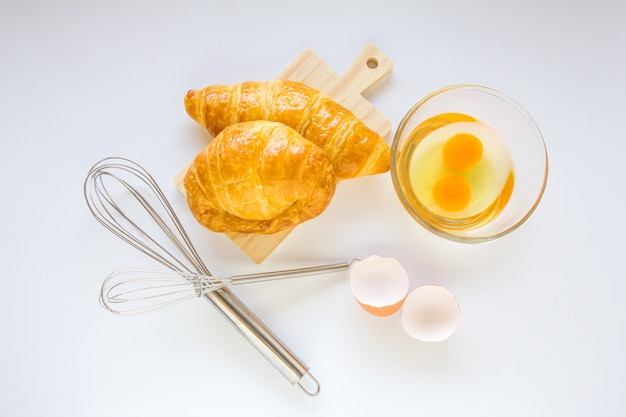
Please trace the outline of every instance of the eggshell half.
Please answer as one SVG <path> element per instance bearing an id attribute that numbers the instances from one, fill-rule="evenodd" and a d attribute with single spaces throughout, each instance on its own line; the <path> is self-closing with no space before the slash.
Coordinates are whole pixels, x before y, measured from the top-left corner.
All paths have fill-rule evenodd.
<path id="1" fill-rule="evenodd" d="M 409 289 L 409 277 L 400 263 L 392 258 L 384 258 L 373 255 L 352 264 L 350 271 L 350 279 L 352 294 L 361 307 L 371 314 L 378 316 L 388 316 L 396 312 L 401 308 Z"/>
<path id="2" fill-rule="evenodd" d="M 407 334 L 416 339 L 424 341 L 432 342 L 445 340 L 453 334 L 457 328 L 461 320 L 461 312 L 457 301 L 454 295 L 444 287 L 436 285 L 425 285 L 415 289 L 407 296 L 403 306 L 401 319 L 402 325 Z"/>

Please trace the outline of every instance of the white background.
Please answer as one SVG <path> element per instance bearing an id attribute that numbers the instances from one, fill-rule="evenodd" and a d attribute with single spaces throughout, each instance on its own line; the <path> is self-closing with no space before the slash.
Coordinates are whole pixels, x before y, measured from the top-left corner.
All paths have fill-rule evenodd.
<path id="1" fill-rule="evenodd" d="M 0 3 L 0 87 L 2 290 L 0 294 L 0 416 L 218 416 L 266 415 L 283 416 L 394 415 L 455 416 L 620 416 L 626 414 L 626 277 L 624 273 L 626 118 L 626 8 L 624 1 L 343 1 L 147 1 L 5 0 Z M 185 113 L 182 101 L 187 90 L 211 84 L 272 79 L 305 48 L 310 48 L 341 74 L 369 41 L 394 61 L 393 75 L 367 93 L 367 97 L 396 127 L 405 111 L 423 95 L 450 84 L 473 83 L 494 87 L 517 99 L 533 116 L 543 131 L 550 158 L 549 182 L 542 202 L 530 221 L 510 236 L 485 245 L 462 245 L 433 236 L 414 223 L 396 199 L 389 174 L 341 183 L 329 208 L 320 217 L 302 225 L 261 265 L 254 264 L 224 236 L 207 233 L 192 220 L 171 180 L 207 142 L 207 136 Z M 457 295 L 464 317 L 458 332 L 444 343 L 428 344 L 410 339 L 401 329 L 399 314 L 382 319 L 367 315 L 352 299 L 347 280 L 340 274 L 235 288 L 235 292 L 308 366 L 323 386 L 320 395 L 312 399 L 290 384 L 205 302 L 195 301 L 167 310 L 129 318 L 112 315 L 99 306 L 97 298 L 102 279 L 117 267 L 155 265 L 95 222 L 84 203 L 82 184 L 90 165 L 107 156 L 126 156 L 145 166 L 158 180 L 176 208 L 210 268 L 217 274 L 234 274 L 332 262 L 373 254 L 395 257 L 410 271 L 412 288 L 429 282 L 444 285 Z"/>

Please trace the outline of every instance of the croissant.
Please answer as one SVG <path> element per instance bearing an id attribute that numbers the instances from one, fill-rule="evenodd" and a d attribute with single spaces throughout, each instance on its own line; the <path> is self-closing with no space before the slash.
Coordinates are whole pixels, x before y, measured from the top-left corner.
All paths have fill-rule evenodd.
<path id="1" fill-rule="evenodd" d="M 331 161 L 325 151 L 303 137 L 296 131 L 280 123 L 265 121 L 251 121 L 235 124 L 225 128 L 195 157 L 184 179 L 187 202 L 196 220 L 209 229 L 218 232 L 262 233 L 268 234 L 277 232 L 317 216 L 326 209 L 335 191 L 336 181 Z"/>
<path id="2" fill-rule="evenodd" d="M 349 110 L 325 96 L 319 91 L 301 82 L 289 81 L 270 81 L 268 82 L 246 82 L 236 85 L 213 85 L 200 90 L 190 90 L 185 97 L 185 108 L 190 117 L 208 130 L 211 135 L 216 136 L 226 127 L 242 121 L 259 120 L 268 120 L 282 123 L 296 130 L 303 136 L 325 150 L 331 158 L 335 174 L 338 179 L 346 179 L 385 172 L 389 169 L 390 159 L 390 149 L 381 136 L 369 128 Z"/>

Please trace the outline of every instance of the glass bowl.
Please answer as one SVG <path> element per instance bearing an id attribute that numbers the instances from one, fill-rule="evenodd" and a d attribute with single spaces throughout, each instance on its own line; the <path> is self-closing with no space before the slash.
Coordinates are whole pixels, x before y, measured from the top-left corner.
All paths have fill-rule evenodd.
<path id="1" fill-rule="evenodd" d="M 413 218 L 428 230 L 444 238 L 465 243 L 485 242 L 504 236 L 521 226 L 531 215 L 541 200 L 547 183 L 548 163 L 546 147 L 540 130 L 530 115 L 516 102 L 504 94 L 491 88 L 474 85 L 455 85 L 433 92 L 416 103 L 401 120 L 391 147 L 391 175 L 396 192 L 404 207 Z M 471 136 L 480 139 L 480 162 L 472 162 L 471 168 L 448 165 L 441 168 L 447 154 L 443 147 L 451 137 L 460 133 L 467 128 Z M 441 197 L 440 185 L 436 177 L 444 175 L 458 177 L 451 168 L 464 170 L 458 174 L 472 180 L 470 191 L 471 199 L 485 200 L 468 206 L 455 206 L 444 202 L 466 197 Z M 462 148 L 461 159 L 469 158 L 468 148 Z M 451 196 L 461 195 L 450 184 Z M 480 207 L 477 212 L 458 207 Z M 423 149 L 432 149 L 432 155 Z"/>

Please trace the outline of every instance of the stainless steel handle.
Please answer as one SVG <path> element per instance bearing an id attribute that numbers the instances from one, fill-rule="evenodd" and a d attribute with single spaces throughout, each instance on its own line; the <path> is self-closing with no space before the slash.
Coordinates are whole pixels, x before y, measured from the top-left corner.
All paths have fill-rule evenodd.
<path id="1" fill-rule="evenodd" d="M 320 392 L 320 384 L 309 371 L 307 366 L 273 333 L 230 291 L 226 287 L 203 295 L 206 299 L 217 307 L 227 320 L 231 322 L 252 345 L 291 383 L 299 385 L 305 393 L 314 396 Z M 253 283 L 326 273 L 336 272 L 348 269 L 355 259 L 348 262 L 278 271 L 240 275 L 231 277 L 231 284 Z"/>
<path id="2" fill-rule="evenodd" d="M 306 276 L 328 273 L 337 272 L 348 269 L 353 262 L 357 260 L 356 258 L 348 262 L 300 268 L 259 273 L 238 275 L 231 277 L 231 284 L 235 285 L 239 284 L 261 282 L 284 279 L 288 278 Z"/>
<path id="3" fill-rule="evenodd" d="M 298 384 L 308 395 L 315 396 L 320 392 L 320 386 L 316 379 L 308 372 L 308 367 L 290 350 L 285 346 L 283 342 L 262 323 L 260 319 L 246 307 L 242 301 L 226 288 L 223 288 L 203 295 L 249 342 L 253 346 L 292 384 Z"/>

